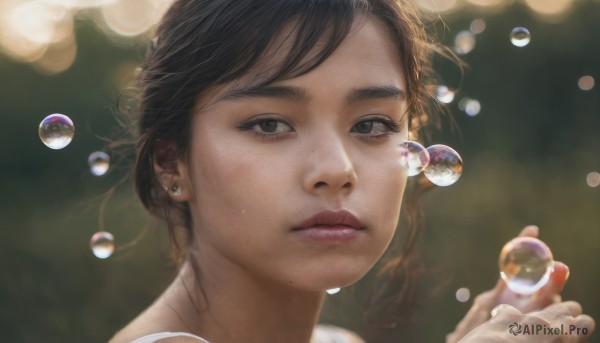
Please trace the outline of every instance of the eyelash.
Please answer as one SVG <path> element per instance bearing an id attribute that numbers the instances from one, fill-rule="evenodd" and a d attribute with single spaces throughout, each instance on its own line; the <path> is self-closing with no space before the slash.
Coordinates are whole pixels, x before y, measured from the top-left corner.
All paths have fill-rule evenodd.
<path id="1" fill-rule="evenodd" d="M 402 122 L 386 118 L 378 117 L 376 118 L 369 118 L 361 121 L 354 125 L 353 129 L 359 124 L 365 122 L 382 123 L 386 127 L 388 131 L 382 134 L 376 135 L 372 135 L 364 134 L 365 138 L 378 141 L 382 141 L 386 139 L 390 136 L 401 131 L 402 127 Z M 262 133 L 253 129 L 253 127 L 267 121 L 275 121 L 290 126 L 284 121 L 272 118 L 260 118 L 258 119 L 252 120 L 241 125 L 238 128 L 244 131 L 248 131 L 258 137 L 270 142 L 276 141 L 282 138 L 287 133 Z"/>

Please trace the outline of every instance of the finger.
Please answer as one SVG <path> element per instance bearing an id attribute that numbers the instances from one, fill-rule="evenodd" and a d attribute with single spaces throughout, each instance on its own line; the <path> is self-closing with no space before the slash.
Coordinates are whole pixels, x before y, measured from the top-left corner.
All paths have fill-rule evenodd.
<path id="1" fill-rule="evenodd" d="M 595 323 L 594 319 L 587 315 L 583 314 L 576 317 L 574 321 L 575 330 L 571 331 L 571 328 L 569 328 L 572 333 L 577 333 L 577 328 L 579 328 L 579 332 L 583 337 L 587 337 L 591 336 L 595 329 Z M 586 339 L 582 341 L 588 341 Z"/>
<path id="2" fill-rule="evenodd" d="M 533 237 L 537 238 L 539 235 L 539 227 L 535 225 L 526 225 L 521 231 L 518 236 L 521 237 Z"/>
<path id="3" fill-rule="evenodd" d="M 567 265 L 556 260 L 553 267 L 553 271 L 550 276 L 550 283 L 554 288 L 557 294 L 558 293 L 562 292 L 570 274 L 570 270 Z"/>
<path id="4" fill-rule="evenodd" d="M 580 304 L 574 301 L 568 301 L 550 305 L 543 310 L 531 313 L 532 315 L 536 315 L 540 317 L 545 319 L 550 322 L 556 321 L 556 319 L 566 317 L 574 317 L 578 316 L 582 314 L 582 308 Z"/>
<path id="5" fill-rule="evenodd" d="M 569 267 L 563 263 L 556 261 L 554 265 L 552 273 L 550 275 L 549 282 L 542 288 L 536 292 L 529 303 L 524 307 L 520 309 L 525 313 L 542 309 L 554 303 L 560 302 L 560 298 L 559 293 L 563 290 L 569 275 Z"/>

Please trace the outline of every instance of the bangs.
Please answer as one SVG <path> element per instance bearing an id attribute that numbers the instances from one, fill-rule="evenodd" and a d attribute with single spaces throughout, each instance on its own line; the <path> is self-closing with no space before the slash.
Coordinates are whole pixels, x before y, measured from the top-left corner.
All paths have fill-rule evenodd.
<path id="1" fill-rule="evenodd" d="M 364 17 L 369 7 L 365 1 L 355 0 L 322 1 L 314 0 L 238 1 L 231 1 L 231 8 L 223 10 L 232 18 L 242 18 L 234 22 L 230 22 L 220 30 L 215 28 L 221 35 L 220 47 L 215 50 L 214 58 L 228 60 L 227 70 L 220 70 L 219 77 L 213 85 L 222 85 L 241 78 L 250 74 L 254 76 L 256 71 L 260 75 L 251 82 L 256 85 L 264 85 L 280 80 L 297 77 L 314 69 L 329 57 L 347 36 L 356 18 Z"/>

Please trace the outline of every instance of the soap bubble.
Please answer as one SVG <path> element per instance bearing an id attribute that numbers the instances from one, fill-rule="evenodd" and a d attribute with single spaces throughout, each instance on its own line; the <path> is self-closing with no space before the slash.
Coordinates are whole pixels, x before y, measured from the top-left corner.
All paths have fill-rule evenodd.
<path id="1" fill-rule="evenodd" d="M 108 232 L 104 231 L 100 231 L 95 233 L 92 237 L 90 241 L 90 246 L 93 253 L 96 257 L 101 259 L 105 259 L 111 256 L 114 251 L 114 238 L 112 234 Z"/>
<path id="2" fill-rule="evenodd" d="M 454 50 L 459 54 L 467 54 L 475 48 L 476 42 L 475 34 L 473 32 L 464 30 L 458 33 L 454 41 Z"/>
<path id="3" fill-rule="evenodd" d="M 326 292 L 331 295 L 338 293 L 341 289 L 342 288 L 331 288 L 333 289 L 328 289 Z"/>
<path id="4" fill-rule="evenodd" d="M 437 145 L 433 145 L 427 148 L 430 158 L 429 163 L 424 170 L 424 175 L 433 183 L 439 186 L 448 186 L 454 184 L 460 177 L 462 173 L 462 160 L 460 156 L 456 151 L 449 147 L 444 145 L 439 144 Z"/>
<path id="5" fill-rule="evenodd" d="M 406 154 L 405 159 L 406 163 L 405 167 L 408 167 L 407 176 L 414 176 L 418 174 L 426 167 L 429 162 L 430 158 L 429 153 L 426 148 L 421 145 L 420 143 L 412 141 L 405 141 L 403 144 L 406 150 L 405 151 Z"/>
<path id="6" fill-rule="evenodd" d="M 41 141 L 48 147 L 55 150 L 64 148 L 73 140 L 75 128 L 73 123 L 69 117 L 62 114 L 55 113 L 57 114 L 52 114 L 44 118 L 39 125 L 38 133 Z"/>
<path id="7" fill-rule="evenodd" d="M 531 37 L 529 30 L 523 27 L 515 27 L 511 32 L 510 37 L 511 43 L 515 46 L 519 47 L 523 47 L 529 44 Z"/>
<path id="8" fill-rule="evenodd" d="M 444 85 L 440 85 L 435 88 L 435 96 L 437 100 L 441 102 L 446 104 L 451 103 L 454 99 L 455 93 L 446 86 Z"/>
<path id="9" fill-rule="evenodd" d="M 546 244 L 537 238 L 529 237 L 518 237 L 508 242 L 502 249 L 499 260 L 500 275 L 510 289 L 517 294 L 525 295 L 529 295 L 535 292 L 544 286 L 549 280 L 554 264 L 552 253 Z"/>
<path id="10" fill-rule="evenodd" d="M 96 176 L 101 176 L 105 174 L 108 170 L 110 166 L 110 159 L 109 155 L 101 151 L 97 151 L 90 154 L 88 158 L 88 162 L 90 169 L 91 173 Z"/>
<path id="11" fill-rule="evenodd" d="M 466 288 L 462 287 L 464 288 L 459 288 L 456 292 L 456 297 L 457 301 L 461 302 L 465 302 L 469 300 L 470 298 L 470 290 L 467 288 Z"/>

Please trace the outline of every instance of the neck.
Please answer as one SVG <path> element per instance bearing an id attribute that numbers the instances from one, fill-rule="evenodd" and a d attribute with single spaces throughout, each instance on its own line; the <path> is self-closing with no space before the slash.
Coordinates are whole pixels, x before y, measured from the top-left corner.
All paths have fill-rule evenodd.
<path id="1" fill-rule="evenodd" d="M 243 342 L 247 343 L 272 342 L 307 343 L 309 342 L 324 299 L 324 292 L 299 290 L 252 275 L 235 265 L 224 266 L 220 263 L 205 263 L 211 259 L 203 259 L 200 253 L 186 262 L 164 298 L 178 315 L 183 325 L 188 330 L 213 342 Z"/>

